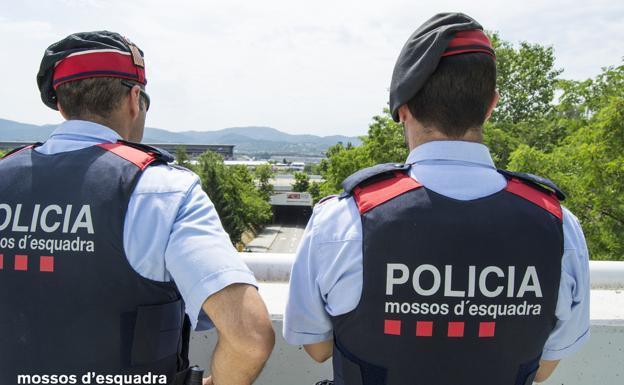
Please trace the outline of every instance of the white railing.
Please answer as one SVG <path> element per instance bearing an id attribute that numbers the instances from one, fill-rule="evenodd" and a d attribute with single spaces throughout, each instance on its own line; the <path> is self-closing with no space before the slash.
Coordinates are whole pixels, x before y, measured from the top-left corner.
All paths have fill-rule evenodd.
<path id="1" fill-rule="evenodd" d="M 247 264 L 254 273 L 258 280 L 266 282 L 288 282 L 292 265 L 294 261 L 295 255 L 291 254 L 267 253 L 240 253 Z M 590 280 L 592 289 L 624 289 L 624 261 L 590 261 L 589 265 L 590 269 Z"/>

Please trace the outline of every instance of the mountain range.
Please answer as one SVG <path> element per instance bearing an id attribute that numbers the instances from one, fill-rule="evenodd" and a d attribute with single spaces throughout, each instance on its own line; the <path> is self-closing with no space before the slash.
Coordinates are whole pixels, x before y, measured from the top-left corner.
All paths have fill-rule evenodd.
<path id="1" fill-rule="evenodd" d="M 228 144 L 235 145 L 235 153 L 244 154 L 256 154 L 297 155 L 320 156 L 331 146 L 339 142 L 347 143 L 349 142 L 356 146 L 362 144 L 359 138 L 339 135 L 329 136 L 321 136 L 302 134 L 296 135 L 283 132 L 271 127 L 251 127 L 235 127 L 212 131 L 194 131 L 174 132 L 163 129 L 146 127 L 144 135 L 143 142 L 149 144 L 168 143 L 191 144 Z M 14 141 L 33 142 L 45 140 L 57 125 L 34 125 L 4 119 L 0 119 L 0 141 Z"/>

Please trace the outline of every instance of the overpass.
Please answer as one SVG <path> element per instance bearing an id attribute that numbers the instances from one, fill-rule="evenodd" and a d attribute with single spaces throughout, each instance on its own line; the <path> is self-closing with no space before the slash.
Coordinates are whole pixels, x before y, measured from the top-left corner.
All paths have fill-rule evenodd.
<path id="1" fill-rule="evenodd" d="M 286 241 L 281 238 L 285 236 L 289 238 L 288 244 L 298 244 L 300 236 L 299 228 L 303 229 L 312 212 L 313 203 L 313 199 L 311 194 L 307 192 L 294 192 L 292 187 L 295 182 L 293 175 L 289 174 L 277 174 L 270 182 L 273 186 L 273 193 L 270 198 L 269 202 L 272 206 L 273 212 L 273 222 L 283 227 L 276 230 L 281 233 L 278 240 Z M 287 252 L 291 251 L 289 247 L 285 248 L 279 247 L 275 250 Z"/>
<path id="2" fill-rule="evenodd" d="M 624 383 L 624 262 L 590 261 L 591 281 L 591 338 L 581 350 L 571 357 L 563 360 L 551 378 L 542 384 L 549 385 L 620 385 Z M 331 379 L 331 360 L 319 365 L 308 357 L 300 346 L 290 346 L 282 338 L 283 315 L 287 298 L 289 275 L 294 258 L 294 254 L 248 253 L 240 253 L 245 261 L 252 270 L 259 282 L 259 290 L 268 307 L 276 334 L 276 346 L 264 370 L 255 384 L 262 385 L 312 385 L 323 379 Z M 194 332 L 191 337 L 190 355 L 191 363 L 205 367 L 210 360 L 216 341 L 216 332 L 212 330 L 207 332 Z"/>

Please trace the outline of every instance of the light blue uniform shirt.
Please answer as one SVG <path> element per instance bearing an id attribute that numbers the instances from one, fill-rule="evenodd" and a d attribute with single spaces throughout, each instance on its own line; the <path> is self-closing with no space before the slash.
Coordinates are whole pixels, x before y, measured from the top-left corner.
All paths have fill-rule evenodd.
<path id="1" fill-rule="evenodd" d="M 316 206 L 306 229 L 293 266 L 284 323 L 283 335 L 290 344 L 310 344 L 332 339 L 332 328 L 330 317 L 348 313 L 356 307 L 360 298 L 362 287 L 362 230 L 360 214 L 353 198 L 339 199 L 334 198 Z M 409 174 L 433 192 L 459 200 L 472 200 L 493 194 L 505 188 L 507 181 L 496 170 L 487 147 L 481 144 L 458 141 L 436 141 L 420 145 L 411 152 L 406 162 L 413 164 Z M 542 359 L 557 360 L 573 354 L 589 337 L 589 278 L 588 253 L 584 237 L 577 218 L 563 207 L 564 252 L 558 301 L 556 308 L 557 323 L 545 346 Z"/>
<path id="2" fill-rule="evenodd" d="M 195 330 L 206 330 L 214 326 L 200 307 L 209 296 L 234 283 L 243 283 L 257 286 L 254 276 L 236 252 L 223 228 L 213 204 L 202 189 L 198 176 L 188 170 L 164 165 L 147 167 L 140 178 L 130 200 L 124 224 L 124 249 L 130 265 L 143 277 L 158 281 L 175 281 L 186 305 L 186 311 Z M 91 122 L 76 120 L 69 120 L 58 126 L 47 141 L 35 150 L 46 155 L 77 150 L 102 143 L 113 143 L 122 138 L 114 131 L 104 126 Z"/>

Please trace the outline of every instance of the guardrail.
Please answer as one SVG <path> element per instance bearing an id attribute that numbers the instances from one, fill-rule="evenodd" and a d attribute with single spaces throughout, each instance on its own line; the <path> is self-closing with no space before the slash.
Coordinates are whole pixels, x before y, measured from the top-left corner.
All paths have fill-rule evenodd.
<path id="1" fill-rule="evenodd" d="M 254 273 L 256 277 L 259 281 L 270 282 L 288 282 L 290 277 L 290 273 L 295 256 L 294 254 L 264 253 L 240 253 L 246 263 Z M 589 261 L 590 273 L 591 289 L 624 289 L 624 261 Z"/>

